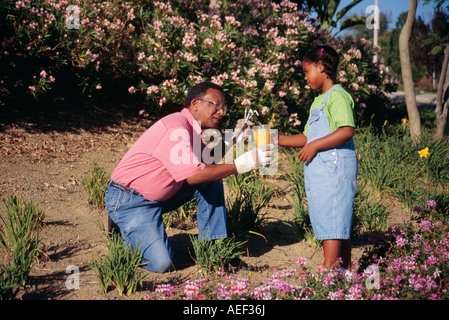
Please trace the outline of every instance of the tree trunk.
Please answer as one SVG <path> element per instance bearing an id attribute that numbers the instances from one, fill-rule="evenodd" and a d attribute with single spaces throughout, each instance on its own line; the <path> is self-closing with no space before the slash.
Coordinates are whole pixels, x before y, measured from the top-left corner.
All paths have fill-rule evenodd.
<path id="1" fill-rule="evenodd" d="M 420 141 L 421 133 L 421 128 L 420 115 L 417 107 L 411 64 L 409 50 L 409 40 L 411 33 L 416 12 L 416 10 L 419 0 L 410 0 L 409 9 L 406 22 L 401 31 L 399 39 L 399 47 L 402 77 L 404 88 L 408 115 L 409 117 L 411 140 L 416 144 Z"/>
<path id="2" fill-rule="evenodd" d="M 447 90 L 445 90 L 448 86 L 447 80 L 449 73 L 448 67 L 449 61 L 449 42 L 446 47 L 445 54 L 442 69 L 438 85 L 437 97 L 435 113 L 436 113 L 436 136 L 440 139 L 444 137 L 447 128 L 448 110 L 448 105 L 446 93 Z"/>

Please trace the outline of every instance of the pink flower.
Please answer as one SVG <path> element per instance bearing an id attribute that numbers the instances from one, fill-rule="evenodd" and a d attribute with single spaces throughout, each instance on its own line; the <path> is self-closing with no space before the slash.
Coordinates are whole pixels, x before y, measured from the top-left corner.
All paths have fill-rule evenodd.
<path id="1" fill-rule="evenodd" d="M 167 102 L 167 101 L 166 97 L 161 97 L 163 98 L 159 99 L 159 105 L 161 106 Z"/>
<path id="2" fill-rule="evenodd" d="M 154 85 L 150 86 L 147 89 L 146 93 L 149 94 L 154 93 L 152 92 L 157 93 L 159 92 L 159 91 L 158 87 Z"/>
<path id="3" fill-rule="evenodd" d="M 135 89 L 134 86 L 132 86 L 128 88 L 128 92 L 131 94 L 134 94 L 135 93 Z"/>
<path id="4" fill-rule="evenodd" d="M 43 70 L 40 72 L 40 76 L 43 78 L 46 78 L 47 74 L 45 70 Z"/>
<path id="5" fill-rule="evenodd" d="M 207 46 L 212 46 L 213 44 L 213 40 L 209 38 L 206 38 L 203 42 L 204 45 Z"/>
<path id="6" fill-rule="evenodd" d="M 261 111 L 262 116 L 263 115 L 267 114 L 269 110 L 268 107 L 264 106 Z"/>
<path id="7" fill-rule="evenodd" d="M 399 247 L 401 247 L 407 244 L 408 242 L 408 240 L 403 238 L 400 236 L 399 235 L 396 239 L 396 245 Z"/>
<path id="8" fill-rule="evenodd" d="M 290 114 L 289 122 L 294 122 L 293 125 L 293 126 L 297 126 L 301 124 L 301 122 L 298 118 L 298 114 L 297 113 L 294 113 Z"/>
<path id="9" fill-rule="evenodd" d="M 251 103 L 249 99 L 245 98 L 245 100 L 244 98 L 241 104 L 245 106 L 252 104 Z"/>
<path id="10" fill-rule="evenodd" d="M 421 229 L 422 228 L 423 230 L 427 230 L 430 229 L 430 228 L 432 224 L 429 220 L 422 220 L 419 225 Z"/>
<path id="11" fill-rule="evenodd" d="M 434 207 L 438 206 L 437 205 L 436 201 L 434 200 L 429 200 L 431 199 L 427 200 L 427 206 Z"/>
<path id="12" fill-rule="evenodd" d="M 264 85 L 267 90 L 271 91 L 274 87 L 274 82 L 271 80 L 267 80 Z"/>
<path id="13" fill-rule="evenodd" d="M 296 264 L 300 266 L 304 266 L 306 263 L 307 259 L 302 257 L 298 257 L 297 262 L 296 260 Z"/>
<path id="14" fill-rule="evenodd" d="M 427 263 L 430 265 L 434 265 L 439 263 L 439 259 L 432 255 L 431 254 L 427 260 Z"/>

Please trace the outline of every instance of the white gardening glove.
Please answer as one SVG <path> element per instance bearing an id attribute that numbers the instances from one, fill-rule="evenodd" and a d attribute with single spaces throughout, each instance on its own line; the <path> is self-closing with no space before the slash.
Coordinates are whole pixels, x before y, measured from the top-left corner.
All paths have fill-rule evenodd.
<path id="1" fill-rule="evenodd" d="M 250 171 L 256 169 L 267 166 L 274 160 L 274 145 L 264 145 L 257 148 L 253 148 L 253 149 L 249 151 L 244 153 L 235 159 L 234 162 L 235 165 L 239 174 L 245 173 Z"/>

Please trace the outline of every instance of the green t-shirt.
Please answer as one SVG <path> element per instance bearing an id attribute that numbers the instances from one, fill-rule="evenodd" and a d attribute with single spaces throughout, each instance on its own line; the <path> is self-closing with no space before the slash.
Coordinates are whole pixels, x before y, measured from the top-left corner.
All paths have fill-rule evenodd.
<path id="1" fill-rule="evenodd" d="M 325 109 L 325 113 L 329 123 L 332 132 L 333 132 L 340 127 L 347 126 L 355 127 L 354 101 L 351 96 L 347 91 L 343 90 L 334 90 L 328 99 Z M 328 93 L 328 91 L 315 98 L 310 110 L 322 106 L 322 103 L 325 97 Z M 305 136 L 307 136 L 309 124 L 306 124 L 303 132 Z M 338 84 L 328 90 L 330 90 L 335 87 L 342 87 Z"/>

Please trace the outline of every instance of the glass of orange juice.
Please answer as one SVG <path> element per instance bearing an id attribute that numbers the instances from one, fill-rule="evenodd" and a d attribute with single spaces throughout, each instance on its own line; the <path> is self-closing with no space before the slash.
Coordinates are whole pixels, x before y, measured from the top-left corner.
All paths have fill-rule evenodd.
<path id="1" fill-rule="evenodd" d="M 268 125 L 262 125 L 256 126 L 254 127 L 254 131 L 256 146 L 257 147 L 270 144 L 270 125 L 266 124 Z"/>

